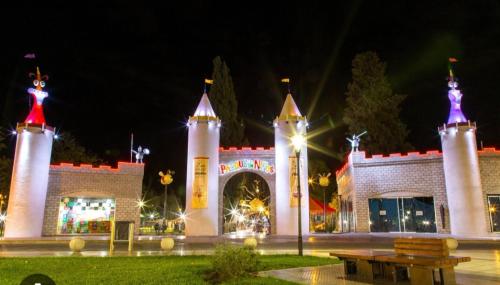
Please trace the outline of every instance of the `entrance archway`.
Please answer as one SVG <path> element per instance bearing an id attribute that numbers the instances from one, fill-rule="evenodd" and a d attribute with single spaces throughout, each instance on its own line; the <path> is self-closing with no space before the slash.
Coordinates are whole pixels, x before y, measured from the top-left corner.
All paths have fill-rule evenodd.
<path id="1" fill-rule="evenodd" d="M 252 171 L 243 171 L 235 174 L 227 180 L 222 189 L 222 197 L 220 221 L 222 226 L 221 234 L 235 234 L 239 236 L 258 234 L 271 234 L 274 219 L 270 219 L 273 214 L 272 190 L 264 177 Z"/>

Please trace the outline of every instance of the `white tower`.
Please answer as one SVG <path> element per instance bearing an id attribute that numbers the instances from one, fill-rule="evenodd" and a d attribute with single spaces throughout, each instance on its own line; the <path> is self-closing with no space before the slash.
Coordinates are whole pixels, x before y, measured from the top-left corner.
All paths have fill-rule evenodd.
<path id="1" fill-rule="evenodd" d="M 41 89 L 46 84 L 37 67 L 37 73 L 34 81 L 35 89 L 30 88 L 28 91 L 34 98 L 33 108 L 24 123 L 18 123 L 16 130 L 17 134 L 16 148 L 15 153 L 7 213 L 5 233 L 5 238 L 32 238 L 41 237 L 43 224 L 51 154 L 54 132 L 53 128 L 46 126 L 42 105 L 43 100 L 48 94 Z"/>
<path id="2" fill-rule="evenodd" d="M 188 137 L 187 171 L 186 192 L 186 226 L 185 230 L 186 236 L 214 236 L 218 235 L 218 178 L 220 126 L 221 122 L 213 110 L 206 93 L 204 93 L 198 106 L 193 116 L 189 118 L 188 125 L 189 130 Z"/>
<path id="3" fill-rule="evenodd" d="M 293 185 L 295 180 L 294 176 L 296 169 L 294 149 L 291 143 L 291 137 L 298 134 L 306 136 L 307 120 L 300 112 L 293 99 L 291 94 L 288 94 L 285 101 L 283 108 L 279 116 L 274 120 L 275 134 L 276 191 L 276 231 L 277 235 L 297 235 L 298 231 L 298 215 L 297 196 L 295 196 L 296 187 Z M 301 208 L 302 234 L 309 234 L 309 205 L 308 182 L 308 163 L 307 146 L 305 143 L 300 152 L 300 184 L 302 197 L 301 204 Z"/>
<path id="4" fill-rule="evenodd" d="M 448 123 L 439 128 L 442 145 L 444 170 L 450 221 L 451 233 L 455 235 L 470 235 L 479 236 L 488 234 L 487 227 L 485 210 L 480 174 L 475 132 L 476 128 L 475 123 L 466 120 L 461 110 L 460 105 L 462 96 L 450 67 L 450 77 L 449 85 L 450 89 L 448 93 L 451 105 L 450 113 Z"/>

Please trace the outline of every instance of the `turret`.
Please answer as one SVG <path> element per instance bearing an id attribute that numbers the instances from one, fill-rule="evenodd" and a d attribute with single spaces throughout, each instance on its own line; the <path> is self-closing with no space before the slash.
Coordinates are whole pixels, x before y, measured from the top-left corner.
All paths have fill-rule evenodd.
<path id="1" fill-rule="evenodd" d="M 188 124 L 188 142 L 187 165 L 186 192 L 186 226 L 185 230 L 186 236 L 214 236 L 218 235 L 218 190 L 218 183 L 219 145 L 221 121 L 216 115 L 210 103 L 208 96 L 204 93 L 198 106 L 193 116 L 189 118 Z"/>
<path id="2" fill-rule="evenodd" d="M 460 235 L 471 235 L 478 236 L 487 234 L 487 227 L 480 173 L 475 132 L 477 126 L 466 119 L 461 109 L 461 102 L 462 94 L 458 88 L 458 83 L 450 66 L 450 75 L 448 85 L 450 89 L 448 95 L 451 104 L 448 123 L 439 128 L 439 133 L 441 138 L 445 179 L 450 221 L 451 234 Z"/>
<path id="3" fill-rule="evenodd" d="M 43 89 L 47 76 L 41 76 L 38 67 L 36 74 L 32 74 L 34 77 L 33 83 L 36 88 L 29 88 L 28 91 L 33 97 L 33 106 L 29 114 L 24 123 L 18 123 L 16 129 L 17 136 L 10 191 L 5 232 L 5 238 L 35 238 L 41 236 L 44 216 L 45 203 L 47 191 L 52 144 L 54 136 L 54 129 L 46 124 L 43 112 L 43 101 L 48 95 Z"/>
<path id="4" fill-rule="evenodd" d="M 307 133 L 307 121 L 306 117 L 302 116 L 290 93 L 286 97 L 284 105 L 280 114 L 274 121 L 275 137 L 276 188 L 276 228 L 277 235 L 297 235 L 298 231 L 298 200 L 296 178 L 296 161 L 295 154 L 291 139 L 294 135 L 299 134 L 305 137 Z M 308 179 L 308 163 L 307 147 L 305 143 L 300 152 L 300 176 L 301 196 L 302 234 L 309 234 L 309 210 Z"/>

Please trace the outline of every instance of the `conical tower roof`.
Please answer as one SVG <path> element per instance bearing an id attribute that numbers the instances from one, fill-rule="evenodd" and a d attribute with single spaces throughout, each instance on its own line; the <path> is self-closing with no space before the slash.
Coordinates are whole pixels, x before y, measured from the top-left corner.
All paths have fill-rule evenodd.
<path id="1" fill-rule="evenodd" d="M 216 117 L 216 115 L 212 107 L 208 97 L 207 93 L 204 93 L 196 110 L 194 114 L 195 117 Z"/>
<path id="2" fill-rule="evenodd" d="M 291 94 L 289 93 L 288 93 L 281 112 L 279 118 L 281 119 L 285 119 L 289 117 L 302 117 L 302 116 Z"/>

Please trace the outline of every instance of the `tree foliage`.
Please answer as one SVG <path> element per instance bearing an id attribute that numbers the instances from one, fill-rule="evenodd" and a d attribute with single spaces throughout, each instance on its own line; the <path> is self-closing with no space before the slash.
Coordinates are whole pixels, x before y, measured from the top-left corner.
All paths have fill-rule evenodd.
<path id="1" fill-rule="evenodd" d="M 230 71 L 225 61 L 223 61 L 219 55 L 213 59 L 213 72 L 212 74 L 213 84 L 210 89 L 210 100 L 215 112 L 222 121 L 221 136 L 220 143 L 225 146 L 240 146 L 245 143 L 244 134 L 244 125 L 242 120 L 238 116 L 238 104 Z"/>
<path id="2" fill-rule="evenodd" d="M 395 94 L 392 89 L 385 74 L 386 70 L 386 64 L 379 59 L 378 55 L 374 52 L 369 51 L 355 56 L 352 63 L 352 80 L 349 84 L 346 94 L 347 98 L 347 106 L 344 113 L 343 120 L 348 126 L 350 134 L 358 134 L 366 130 L 369 132 L 361 138 L 362 149 L 366 150 L 371 153 L 383 153 L 407 151 L 413 147 L 406 141 L 408 133 L 406 126 L 399 118 L 400 106 L 406 96 Z"/>
<path id="3" fill-rule="evenodd" d="M 51 163 L 55 163 L 68 162 L 78 164 L 84 163 L 89 164 L 94 164 L 94 165 L 102 163 L 102 160 L 98 156 L 87 150 L 84 148 L 70 132 L 60 133 L 58 140 L 54 140 L 51 159 Z"/>
<path id="4" fill-rule="evenodd" d="M 6 134 L 4 129 L 0 127 L 0 194 L 6 195 L 9 193 L 11 176 L 12 172 L 12 159 L 6 154 L 7 146 L 5 141 L 6 139 Z"/>

